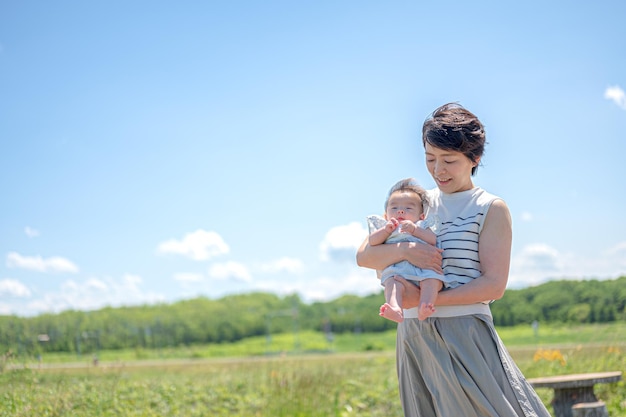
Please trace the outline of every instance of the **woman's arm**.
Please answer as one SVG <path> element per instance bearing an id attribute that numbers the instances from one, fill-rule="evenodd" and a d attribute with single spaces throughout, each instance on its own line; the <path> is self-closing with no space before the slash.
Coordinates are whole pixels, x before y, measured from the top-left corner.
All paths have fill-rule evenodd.
<path id="1" fill-rule="evenodd" d="M 430 269 L 443 274 L 441 265 L 442 259 L 441 255 L 442 250 L 431 245 L 414 242 L 404 242 L 371 246 L 366 238 L 358 250 L 356 256 L 356 261 L 359 266 L 377 270 L 381 270 L 392 264 L 405 260 L 412 264 L 424 269 Z"/>
<path id="2" fill-rule="evenodd" d="M 512 224 L 510 214 L 505 202 L 501 200 L 496 200 L 491 205 L 487 214 L 483 228 L 479 237 L 479 257 L 481 265 L 482 275 L 467 283 L 453 289 L 439 292 L 436 305 L 457 305 L 470 304 L 499 299 L 503 296 L 508 280 L 512 239 Z M 414 285 L 404 284 L 406 291 L 403 298 L 404 308 L 416 307 L 419 302 L 419 289 Z"/>

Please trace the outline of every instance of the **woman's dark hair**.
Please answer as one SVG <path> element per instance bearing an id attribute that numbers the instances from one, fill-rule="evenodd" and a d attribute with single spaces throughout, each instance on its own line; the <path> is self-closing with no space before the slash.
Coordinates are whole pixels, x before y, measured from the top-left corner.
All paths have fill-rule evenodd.
<path id="1" fill-rule="evenodd" d="M 429 144 L 434 147 L 441 149 L 460 152 L 474 162 L 478 162 L 483 155 L 486 142 L 486 138 L 484 126 L 476 116 L 458 103 L 448 103 L 438 108 L 428 117 L 424 123 L 422 131 L 423 145 Z M 475 175 L 479 164 L 472 168 L 471 175 Z"/>

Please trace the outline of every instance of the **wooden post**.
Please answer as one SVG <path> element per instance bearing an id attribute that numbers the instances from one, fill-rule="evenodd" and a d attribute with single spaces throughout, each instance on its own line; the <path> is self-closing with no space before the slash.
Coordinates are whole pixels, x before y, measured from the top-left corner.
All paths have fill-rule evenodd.
<path id="1" fill-rule="evenodd" d="M 596 401 L 598 402 L 580 403 L 576 404 L 572 406 L 572 417 L 609 417 L 607 409 L 605 403 L 601 401 Z"/>

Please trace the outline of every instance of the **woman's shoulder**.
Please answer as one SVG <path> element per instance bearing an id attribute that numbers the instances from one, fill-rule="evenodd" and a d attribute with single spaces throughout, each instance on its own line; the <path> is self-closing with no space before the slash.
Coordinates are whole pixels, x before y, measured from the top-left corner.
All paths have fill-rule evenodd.
<path id="1" fill-rule="evenodd" d="M 496 199 L 493 199 L 489 205 L 488 204 L 489 209 L 488 213 L 494 212 L 498 212 L 504 214 L 505 214 L 509 213 L 509 209 L 506 203 L 503 199 L 499 198 L 494 198 Z"/>
<path id="2" fill-rule="evenodd" d="M 479 205 L 490 205 L 497 201 L 500 201 L 505 204 L 502 198 L 483 189 L 479 187 L 475 187 L 473 191 L 473 196 L 476 200 Z"/>
<path id="3" fill-rule="evenodd" d="M 487 192 L 482 189 L 482 193 L 478 196 L 477 201 L 478 205 L 486 207 L 488 213 L 486 213 L 489 218 L 501 218 L 506 221 L 510 221 L 510 212 L 508 207 L 504 199 L 496 195 Z"/>

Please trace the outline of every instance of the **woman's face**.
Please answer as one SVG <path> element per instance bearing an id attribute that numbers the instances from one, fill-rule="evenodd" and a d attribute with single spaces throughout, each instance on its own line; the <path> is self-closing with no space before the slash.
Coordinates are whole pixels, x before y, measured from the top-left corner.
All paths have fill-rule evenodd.
<path id="1" fill-rule="evenodd" d="M 461 152 L 446 150 L 434 147 L 426 142 L 425 147 L 426 166 L 441 191 L 449 194 L 457 192 L 470 190 L 474 187 L 471 178 L 471 172 L 473 167 L 477 165 L 479 161 L 473 162 Z"/>

